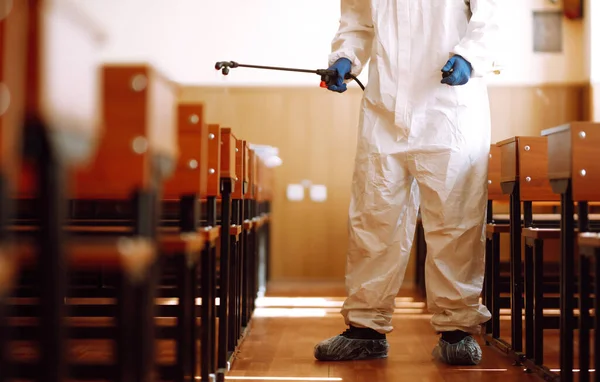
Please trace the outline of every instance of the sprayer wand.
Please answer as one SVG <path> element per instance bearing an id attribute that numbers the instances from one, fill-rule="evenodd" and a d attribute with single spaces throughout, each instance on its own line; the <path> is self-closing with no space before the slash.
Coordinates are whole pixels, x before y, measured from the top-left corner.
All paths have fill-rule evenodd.
<path id="1" fill-rule="evenodd" d="M 223 75 L 228 75 L 230 68 L 234 68 L 241 67 L 259 69 L 296 72 L 317 74 L 317 75 L 321 76 L 321 87 L 327 87 L 329 84 L 334 83 L 338 75 L 337 70 L 321 69 L 313 70 L 267 66 L 249 65 L 242 64 L 232 61 L 223 61 L 215 63 L 215 70 L 221 70 Z M 353 74 L 347 73 L 344 79 L 351 79 L 357 82 L 364 92 L 365 87 Z"/>

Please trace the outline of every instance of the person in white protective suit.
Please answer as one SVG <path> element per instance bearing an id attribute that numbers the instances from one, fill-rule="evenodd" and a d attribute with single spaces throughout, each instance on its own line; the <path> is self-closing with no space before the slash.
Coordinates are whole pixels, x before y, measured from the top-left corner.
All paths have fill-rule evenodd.
<path id="1" fill-rule="evenodd" d="M 341 310 L 349 329 L 316 345 L 315 356 L 318 360 L 352 360 L 387 357 L 388 347 L 386 334 L 391 332 L 394 302 L 403 280 L 412 245 L 418 211 L 420 207 L 427 247 L 426 276 L 427 302 L 433 328 L 441 337 L 433 352 L 434 358 L 449 364 L 476 365 L 481 360 L 481 350 L 473 336 L 491 316 L 487 308 L 479 303 L 484 275 L 484 227 L 487 198 L 487 171 L 491 130 L 489 102 L 484 76 L 497 70 L 494 59 L 499 30 L 497 0 L 341 0 L 341 19 L 329 59 L 330 68 L 338 71 L 337 81 L 329 85 L 329 90 L 340 92 L 346 91 L 345 73 L 359 74 L 370 59 L 368 84 L 361 105 L 358 140 L 349 211 L 349 243 L 346 274 L 347 298 Z"/>

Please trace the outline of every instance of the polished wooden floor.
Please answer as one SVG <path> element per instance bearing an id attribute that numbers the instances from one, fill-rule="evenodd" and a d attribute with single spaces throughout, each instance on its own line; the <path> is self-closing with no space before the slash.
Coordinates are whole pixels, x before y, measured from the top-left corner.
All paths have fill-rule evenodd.
<path id="1" fill-rule="evenodd" d="M 442 381 L 451 382 L 474 381 L 543 381 L 539 377 L 526 373 L 522 366 L 514 366 L 506 356 L 480 341 L 483 351 L 483 362 L 475 367 L 451 367 L 434 362 L 431 357 L 431 351 L 439 339 L 430 326 L 430 318 L 424 300 L 411 290 L 402 290 L 396 302 L 397 306 L 393 321 L 395 330 L 388 336 L 390 347 L 389 357 L 384 360 L 345 362 L 319 362 L 314 359 L 313 352 L 314 345 L 324 339 L 340 333 L 346 328 L 339 312 L 345 296 L 343 285 L 336 283 L 286 283 L 270 283 L 265 297 L 258 299 L 257 306 L 250 330 L 244 339 L 226 380 L 277 381 L 334 381 L 357 382 L 413 381 L 417 382 Z M 73 340 L 68 342 L 71 360 L 103 364 L 113 361 L 112 342 L 107 340 Z M 557 369 L 559 350 L 558 330 L 545 330 L 545 365 L 552 369 Z M 12 357 L 19 359 L 34 359 L 38 350 L 31 341 L 13 341 L 11 348 Z M 157 362 L 167 365 L 175 362 L 175 349 L 173 341 L 160 341 L 157 347 Z M 99 326 L 110 325 L 110 319 L 79 318 L 70 320 L 70 326 L 85 325 Z M 501 338 L 510 341 L 510 317 L 504 314 L 501 318 Z M 156 323 L 166 326 L 175 325 L 174 319 L 159 318 Z M 26 325 L 30 319 L 15 319 Z"/>
<path id="2" fill-rule="evenodd" d="M 318 341 L 342 332 L 345 328 L 343 320 L 338 312 L 345 293 L 342 285 L 335 284 L 280 283 L 270 285 L 265 297 L 260 300 L 250 333 L 245 339 L 229 374 L 228 380 L 285 381 L 333 381 L 358 382 L 413 381 L 417 382 L 440 381 L 452 382 L 475 381 L 542 381 L 538 377 L 525 373 L 522 367 L 513 366 L 510 360 L 494 349 L 482 344 L 483 360 L 478 367 L 450 367 L 434 362 L 430 354 L 438 339 L 430 325 L 425 303 L 410 290 L 402 291 L 397 301 L 398 308 L 394 316 L 394 332 L 388 336 L 390 352 L 387 360 L 343 362 L 317 362 L 313 356 L 313 347 Z M 549 366 L 555 367 L 558 363 L 558 338 L 556 334 L 549 332 L 547 341 Z M 511 321 L 503 321 L 503 326 L 508 330 Z"/>

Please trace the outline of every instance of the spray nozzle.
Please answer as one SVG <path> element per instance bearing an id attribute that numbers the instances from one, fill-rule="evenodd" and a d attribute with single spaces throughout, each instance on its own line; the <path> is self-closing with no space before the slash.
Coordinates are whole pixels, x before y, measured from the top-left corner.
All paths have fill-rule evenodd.
<path id="1" fill-rule="evenodd" d="M 216 70 L 221 70 L 222 74 L 224 75 L 228 75 L 229 73 L 230 68 L 234 68 L 239 67 L 237 63 L 233 61 L 220 61 L 222 62 L 218 62 L 214 65 Z"/>

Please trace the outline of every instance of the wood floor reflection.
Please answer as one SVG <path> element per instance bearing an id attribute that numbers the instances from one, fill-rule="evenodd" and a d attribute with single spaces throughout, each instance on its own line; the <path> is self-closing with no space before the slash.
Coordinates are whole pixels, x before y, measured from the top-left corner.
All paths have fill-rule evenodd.
<path id="1" fill-rule="evenodd" d="M 536 376 L 525 373 L 522 367 L 513 366 L 511 361 L 498 351 L 481 343 L 483 351 L 483 362 L 476 367 L 451 367 L 434 362 L 430 356 L 438 338 L 431 328 L 424 301 L 409 290 L 401 291 L 398 305 L 413 307 L 406 312 L 402 309 L 394 315 L 394 332 L 389 335 L 390 351 L 388 359 L 384 360 L 343 362 L 317 362 L 313 356 L 314 345 L 321 340 L 340 333 L 345 329 L 343 318 L 337 313 L 345 292 L 343 286 L 332 284 L 279 283 L 271 285 L 253 321 L 252 330 L 244 342 L 229 375 L 230 381 L 240 377 L 257 377 L 251 380 L 275 381 L 296 380 L 360 382 L 410 381 L 419 382 L 439 381 L 452 382 L 499 381 L 505 382 L 518 381 L 542 381 Z M 548 362 L 551 367 L 558 366 L 558 334 L 549 330 L 546 342 Z M 291 297 L 296 296 L 310 297 L 305 300 L 289 299 L 288 306 L 284 306 L 287 299 L 278 297 Z M 508 336 L 510 322 L 502 321 Z"/>

